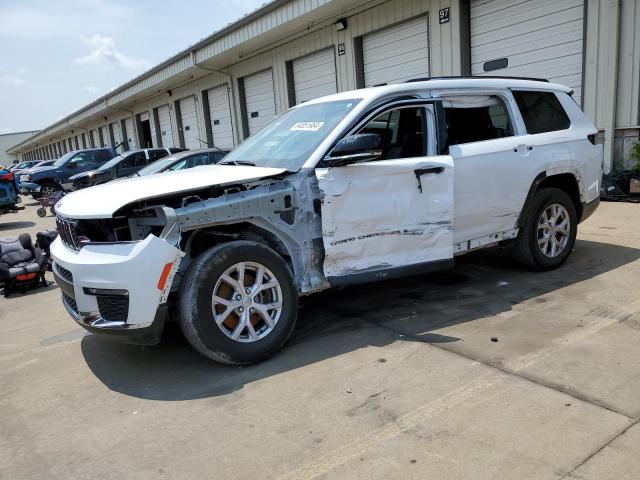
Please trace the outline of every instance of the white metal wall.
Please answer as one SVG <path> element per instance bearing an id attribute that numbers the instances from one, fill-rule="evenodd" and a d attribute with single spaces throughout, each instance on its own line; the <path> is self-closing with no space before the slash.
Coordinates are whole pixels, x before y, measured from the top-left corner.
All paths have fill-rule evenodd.
<path id="1" fill-rule="evenodd" d="M 579 104 L 582 96 L 584 0 L 472 0 L 470 18 L 471 26 L 471 59 L 473 75 L 507 75 L 545 78 L 569 86 L 575 90 L 574 97 Z M 484 66 L 486 62 L 507 57 L 508 67 L 485 72 Z"/>
<path id="2" fill-rule="evenodd" d="M 334 49 L 330 48 L 293 60 L 292 64 L 295 100 L 297 104 L 322 96 L 332 94 L 337 92 L 337 82 Z"/>
<path id="3" fill-rule="evenodd" d="M 183 136 L 184 136 L 185 148 L 192 149 L 202 148 L 202 145 L 199 139 L 199 131 L 197 117 L 196 104 L 193 95 L 180 100 L 180 111 L 181 115 Z"/>
<path id="4" fill-rule="evenodd" d="M 206 91 L 208 99 L 212 134 L 214 146 L 223 149 L 230 149 L 235 146 L 232 122 L 232 116 L 230 108 L 231 102 L 229 95 L 229 88 L 226 84 Z"/>
<path id="5" fill-rule="evenodd" d="M 366 35 L 362 39 L 362 51 L 365 87 L 385 83 L 397 83 L 414 78 L 429 77 L 429 43 L 428 18 L 424 16 L 419 18 Z"/>
<path id="6" fill-rule="evenodd" d="M 249 130 L 249 134 L 252 135 L 261 129 L 274 118 L 276 113 L 274 93 L 273 76 L 273 71 L 270 69 L 259 73 L 245 77 L 244 84 L 246 103 L 246 111 Z"/>

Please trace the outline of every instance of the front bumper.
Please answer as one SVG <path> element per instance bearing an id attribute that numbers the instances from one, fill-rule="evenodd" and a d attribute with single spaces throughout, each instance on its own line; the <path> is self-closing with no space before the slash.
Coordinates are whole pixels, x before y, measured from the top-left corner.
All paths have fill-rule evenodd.
<path id="1" fill-rule="evenodd" d="M 67 248 L 59 237 L 51 244 L 52 268 L 54 277 L 61 290 L 63 303 L 70 316 L 80 325 L 92 333 L 123 342 L 139 344 L 154 344 L 159 341 L 166 320 L 167 300 L 173 277 L 180 263 L 182 252 L 159 238 L 149 235 L 146 239 L 137 242 L 102 244 L 87 244 L 77 252 Z M 161 290 L 159 281 L 167 264 L 172 264 Z"/>
<path id="2" fill-rule="evenodd" d="M 20 193 L 26 195 L 30 194 L 39 193 L 41 188 L 37 183 L 20 181 Z"/>

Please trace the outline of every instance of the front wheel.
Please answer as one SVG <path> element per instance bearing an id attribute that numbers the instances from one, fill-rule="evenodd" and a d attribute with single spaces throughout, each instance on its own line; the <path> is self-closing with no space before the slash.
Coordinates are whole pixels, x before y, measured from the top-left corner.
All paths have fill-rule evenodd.
<path id="1" fill-rule="evenodd" d="M 53 182 L 46 182 L 41 185 L 40 194 L 43 197 L 49 197 L 55 193 L 56 192 L 60 190 L 60 188 Z"/>
<path id="2" fill-rule="evenodd" d="M 235 241 L 210 248 L 195 259 L 185 274 L 179 296 L 180 325 L 186 339 L 197 351 L 214 360 L 230 364 L 251 364 L 269 357 L 281 348 L 291 335 L 297 318 L 298 296 L 289 268 L 281 256 L 262 244 L 246 241 Z"/>
<path id="3" fill-rule="evenodd" d="M 516 259 L 527 266 L 539 270 L 549 270 L 559 267 L 569 256 L 573 248 L 577 233 L 577 215 L 574 203 L 570 196 L 562 190 L 553 188 L 541 188 L 535 195 L 520 228 L 519 234 L 513 246 L 513 252 Z"/>

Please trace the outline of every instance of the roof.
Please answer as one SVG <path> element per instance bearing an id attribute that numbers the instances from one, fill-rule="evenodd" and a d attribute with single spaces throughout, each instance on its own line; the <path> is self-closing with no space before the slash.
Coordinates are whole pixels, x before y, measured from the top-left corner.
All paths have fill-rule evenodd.
<path id="1" fill-rule="evenodd" d="M 307 105 L 315 103 L 335 100 L 360 99 L 371 100 L 395 94 L 407 94 L 427 91 L 459 89 L 496 90 L 513 89 L 523 89 L 549 91 L 560 91 L 570 94 L 572 89 L 563 85 L 540 80 L 490 77 L 486 78 L 482 77 L 452 77 L 450 78 L 437 78 L 420 81 L 412 81 L 404 83 L 378 86 L 344 92 L 322 97 L 305 102 L 299 105 Z"/>

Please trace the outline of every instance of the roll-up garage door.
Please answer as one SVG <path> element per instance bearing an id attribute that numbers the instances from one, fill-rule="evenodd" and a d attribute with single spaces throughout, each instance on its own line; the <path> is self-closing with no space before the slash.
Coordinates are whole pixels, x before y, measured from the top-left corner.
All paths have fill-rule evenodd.
<path id="1" fill-rule="evenodd" d="M 244 78 L 244 87 L 246 103 L 246 112 L 249 130 L 249 134 L 252 135 L 259 131 L 275 117 L 275 104 L 273 80 L 273 74 L 271 69 L 267 70 Z"/>
<path id="2" fill-rule="evenodd" d="M 124 151 L 124 150 L 121 144 L 123 140 L 122 141 L 123 138 L 121 134 L 120 122 L 115 122 L 111 124 L 111 126 L 113 131 L 114 141 L 118 151 L 120 152 Z"/>
<path id="3" fill-rule="evenodd" d="M 98 132 L 98 143 L 100 147 L 104 147 L 108 145 L 108 132 L 106 127 L 99 127 Z"/>
<path id="4" fill-rule="evenodd" d="M 471 29 L 471 59 L 473 75 L 501 75 L 543 78 L 569 86 L 575 90 L 574 98 L 580 103 L 582 87 L 584 0 L 472 0 L 470 13 Z"/>
<path id="5" fill-rule="evenodd" d="M 295 98 L 297 104 L 319 97 L 332 94 L 337 92 L 336 71 L 334 52 L 333 47 L 292 61 L 292 63 Z"/>
<path id="6" fill-rule="evenodd" d="M 398 83 L 415 78 L 429 77 L 429 45 L 428 22 L 427 16 L 419 18 L 390 27 L 362 37 L 362 46 L 364 77 L 365 87 L 384 83 Z"/>
<path id="7" fill-rule="evenodd" d="M 229 89 L 227 85 L 223 85 L 212 89 L 207 92 L 208 97 L 212 136 L 214 146 L 223 149 L 232 149 L 235 145 L 233 134 L 232 120 L 230 108 L 230 104 Z"/>
<path id="8" fill-rule="evenodd" d="M 137 148 L 136 145 L 137 144 L 134 133 L 133 124 L 131 118 L 126 118 L 125 121 L 125 127 L 127 139 L 127 142 L 129 150 L 133 150 Z"/>
<path id="9" fill-rule="evenodd" d="M 158 107 L 158 120 L 160 131 L 160 136 L 162 144 L 161 147 L 175 147 L 174 143 L 172 129 L 170 113 L 169 106 L 165 105 Z"/>
<path id="10" fill-rule="evenodd" d="M 201 148 L 201 144 L 199 140 L 199 134 L 197 121 L 196 106 L 194 97 L 192 96 L 180 100 L 180 109 L 185 148 L 192 149 L 196 149 Z"/>

